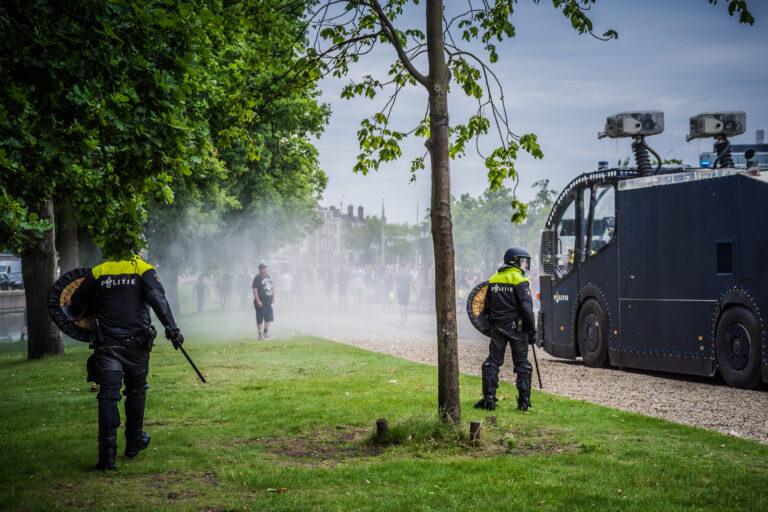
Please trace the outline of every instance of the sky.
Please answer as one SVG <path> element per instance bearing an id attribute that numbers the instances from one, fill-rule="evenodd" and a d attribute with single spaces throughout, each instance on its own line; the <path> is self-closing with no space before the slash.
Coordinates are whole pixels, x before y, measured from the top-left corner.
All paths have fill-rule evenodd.
<path id="1" fill-rule="evenodd" d="M 685 142 L 690 117 L 706 111 L 741 110 L 747 113 L 747 133 L 730 139 L 732 143 L 753 143 L 757 129 L 768 129 L 768 1 L 752 0 L 748 5 L 756 20 L 753 26 L 738 23 L 737 18 L 728 16 L 726 0 L 713 6 L 706 0 L 599 0 L 590 13 L 597 34 L 612 28 L 619 32 L 618 40 L 604 42 L 575 32 L 568 21 L 547 2 L 520 1 L 512 18 L 517 36 L 497 45 L 500 60 L 492 67 L 501 80 L 512 131 L 517 134 L 535 133 L 545 155 L 540 161 L 520 152 L 516 167 L 520 175 L 517 196 L 526 202 L 534 196 L 533 182 L 549 178 L 551 187 L 559 191 L 578 174 L 596 169 L 598 160 L 606 160 L 612 165 L 631 155 L 631 139 L 596 139 L 608 115 L 631 110 L 663 110 L 665 117 L 665 132 L 648 138 L 646 143 L 664 158 L 681 158 L 685 164 L 697 165 L 699 153 L 712 150 L 712 138 Z M 429 163 L 410 184 L 410 160 L 424 153 L 423 139 L 413 137 L 401 145 L 403 157 L 365 176 L 352 172 L 358 150 L 356 134 L 361 120 L 377 112 L 387 94 L 372 100 L 358 98 L 350 101 L 339 98 L 342 85 L 370 73 L 383 81 L 395 52 L 385 47 L 361 60 L 346 79 L 326 79 L 321 82 L 321 100 L 332 107 L 330 124 L 316 143 L 322 168 L 329 178 L 321 205 L 364 206 L 366 214 L 380 215 L 383 200 L 388 222 L 413 223 L 424 216 L 430 201 Z M 466 193 L 478 197 L 488 185 L 482 159 L 472 150 L 464 158 L 451 162 L 452 194 L 457 197 Z M 404 131 L 412 129 L 426 112 L 427 92 L 420 87 L 408 90 L 398 101 L 390 126 Z M 476 104 L 454 86 L 448 99 L 451 125 L 463 122 L 476 111 Z M 398 28 L 424 28 L 423 1 L 395 23 Z M 482 147 L 491 148 L 497 141 L 490 135 L 481 141 Z M 480 44 L 471 44 L 468 49 L 482 54 Z M 445 2 L 453 8 L 465 5 L 464 1 Z M 426 75 L 426 63 L 418 60 L 417 67 Z"/>

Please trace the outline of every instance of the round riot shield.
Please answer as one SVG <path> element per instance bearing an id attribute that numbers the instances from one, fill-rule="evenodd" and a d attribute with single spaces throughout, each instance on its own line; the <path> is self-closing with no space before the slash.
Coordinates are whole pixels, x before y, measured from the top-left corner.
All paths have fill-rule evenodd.
<path id="1" fill-rule="evenodd" d="M 466 309 L 470 321 L 475 328 L 484 335 L 489 335 L 490 326 L 486 315 L 483 311 L 486 293 L 489 281 L 484 281 L 473 288 L 468 297 Z"/>
<path id="2" fill-rule="evenodd" d="M 48 299 L 48 310 L 51 317 L 58 327 L 69 336 L 80 341 L 89 342 L 90 338 L 91 317 L 85 308 L 81 310 L 75 310 L 70 301 L 71 296 L 81 283 L 86 275 L 92 270 L 88 268 L 77 268 L 66 273 L 59 278 L 52 287 Z"/>

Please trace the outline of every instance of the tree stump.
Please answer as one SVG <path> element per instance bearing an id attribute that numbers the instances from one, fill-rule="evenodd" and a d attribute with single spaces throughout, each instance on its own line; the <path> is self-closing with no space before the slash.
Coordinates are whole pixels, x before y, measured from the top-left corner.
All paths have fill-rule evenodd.
<path id="1" fill-rule="evenodd" d="M 470 424 L 469 436 L 470 442 L 474 443 L 479 441 L 480 433 L 481 422 L 477 421 L 472 421 Z"/>
<path id="2" fill-rule="evenodd" d="M 388 432 L 388 424 L 386 418 L 381 418 L 377 420 L 376 419 L 377 437 L 381 440 Z"/>

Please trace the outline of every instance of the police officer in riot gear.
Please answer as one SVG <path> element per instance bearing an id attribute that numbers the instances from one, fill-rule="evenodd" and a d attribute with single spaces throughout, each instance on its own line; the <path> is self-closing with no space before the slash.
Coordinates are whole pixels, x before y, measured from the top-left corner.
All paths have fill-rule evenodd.
<path id="1" fill-rule="evenodd" d="M 148 305 L 152 308 L 165 328 L 165 335 L 177 350 L 182 344 L 184 339 L 174 320 L 162 286 L 153 266 L 147 263 L 138 254 L 129 260 L 105 262 L 93 268 L 71 297 L 71 304 L 77 308 L 87 307 L 93 314 L 91 347 L 95 350 L 88 362 L 89 380 L 93 379 L 100 387 L 98 395 L 99 452 L 98 469 L 114 469 L 117 449 L 117 429 L 120 423 L 118 404 L 121 399 L 121 387 L 125 383 L 125 456 L 133 457 L 150 444 L 150 435 L 142 431 L 143 425 L 149 357 L 156 331 L 152 328 Z"/>
<path id="2" fill-rule="evenodd" d="M 495 411 L 499 368 L 503 364 L 507 343 L 511 347 L 518 394 L 518 410 L 527 411 L 530 406 L 530 396 L 532 368 L 528 360 L 528 345 L 535 342 L 536 335 L 530 288 L 527 273 L 530 268 L 530 255 L 522 248 L 514 247 L 505 251 L 504 264 L 489 281 L 484 306 L 484 310 L 490 323 L 490 336 L 489 355 L 482 366 L 482 387 L 483 397 L 473 407 Z"/>

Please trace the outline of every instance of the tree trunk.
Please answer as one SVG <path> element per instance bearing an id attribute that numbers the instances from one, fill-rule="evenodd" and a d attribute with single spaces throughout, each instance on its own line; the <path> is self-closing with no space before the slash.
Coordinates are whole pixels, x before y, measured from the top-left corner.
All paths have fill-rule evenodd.
<path id="1" fill-rule="evenodd" d="M 442 16 L 443 2 L 439 0 L 428 0 L 426 8 L 427 18 L 427 37 L 429 73 L 430 137 L 427 144 L 430 154 L 432 179 L 431 216 L 435 263 L 435 301 L 437 324 L 438 360 L 438 402 L 440 414 L 444 421 L 451 421 L 456 424 L 461 422 L 459 380 L 458 347 L 455 294 L 455 257 L 452 231 L 447 94 L 449 76 L 444 52 Z"/>
<path id="2" fill-rule="evenodd" d="M 56 278 L 56 256 L 54 242 L 54 227 L 44 233 L 41 239 L 24 250 L 22 254 L 22 273 L 25 286 L 25 293 L 27 312 L 28 338 L 28 359 L 38 359 L 48 355 L 64 354 L 60 331 L 50 318 L 47 308 L 47 300 L 52 285 Z M 30 204 L 30 212 L 37 213 L 40 219 L 48 220 L 53 224 L 54 220 L 52 199 Z"/>
<path id="3" fill-rule="evenodd" d="M 60 217 L 58 223 L 59 248 L 60 262 L 60 270 L 62 274 L 79 267 L 79 262 L 77 222 L 73 206 L 69 203 L 61 204 Z"/>

